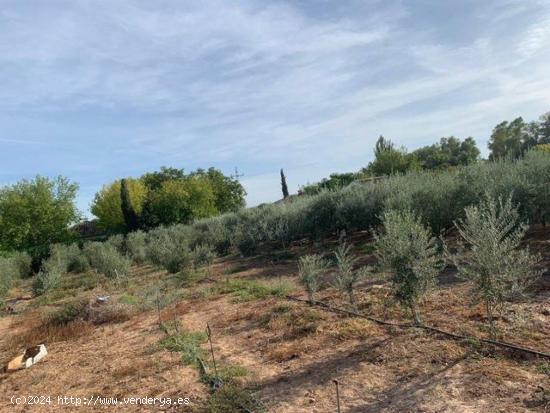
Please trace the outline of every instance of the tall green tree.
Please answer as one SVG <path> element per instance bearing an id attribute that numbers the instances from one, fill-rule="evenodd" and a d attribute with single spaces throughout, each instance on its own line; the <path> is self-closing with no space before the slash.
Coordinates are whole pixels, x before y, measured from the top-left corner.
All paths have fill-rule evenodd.
<path id="1" fill-rule="evenodd" d="M 126 179 L 122 179 L 120 187 L 121 207 L 122 212 L 126 229 L 129 232 L 134 231 L 138 229 L 138 217 L 133 207 L 131 198 L 130 193 Z"/>
<path id="2" fill-rule="evenodd" d="M 44 256 L 48 254 L 49 244 L 66 241 L 72 236 L 68 227 L 80 218 L 75 203 L 75 199 L 78 189 L 78 185 L 61 176 L 54 179 L 38 176 L 32 180 L 22 180 L 12 186 L 8 186 L 0 188 L 0 249 L 7 250 L 28 250 L 33 256 L 35 265 Z"/>
<path id="3" fill-rule="evenodd" d="M 368 166 L 361 171 L 364 173 L 373 176 L 382 176 L 402 173 L 419 168 L 419 164 L 415 156 L 411 154 L 408 154 L 405 148 L 395 148 L 392 146 L 391 148 L 382 150 L 375 148 L 375 159 Z"/>
<path id="4" fill-rule="evenodd" d="M 221 171 L 212 167 L 206 171 L 199 169 L 188 176 L 193 177 L 202 177 L 208 180 L 214 194 L 215 200 L 215 207 L 219 213 L 235 212 L 244 207 L 245 207 L 245 201 L 246 191 L 240 182 L 236 179 L 232 177 L 224 175 Z"/>
<path id="5" fill-rule="evenodd" d="M 386 139 L 384 136 L 380 135 L 375 145 L 374 154 L 375 152 L 375 157 L 379 156 L 382 152 L 387 151 L 393 150 L 394 146 L 391 140 Z"/>
<path id="6" fill-rule="evenodd" d="M 480 152 L 476 145 L 475 141 L 471 136 L 462 141 L 454 136 L 449 137 L 440 138 L 440 142 L 433 145 L 422 147 L 412 152 L 420 164 L 423 169 L 447 169 L 445 168 L 461 165 L 466 165 L 475 162 L 479 159 Z"/>
<path id="7" fill-rule="evenodd" d="M 159 171 L 151 172 L 146 173 L 142 175 L 140 179 L 143 184 L 150 190 L 155 190 L 160 189 L 163 183 L 167 181 L 180 180 L 185 178 L 185 174 L 183 169 L 162 166 Z"/>
<path id="8" fill-rule="evenodd" d="M 324 190 L 337 190 L 345 187 L 349 185 L 362 175 L 358 173 L 351 173 L 333 173 L 327 178 L 322 179 L 320 182 L 313 184 L 306 185 L 300 188 L 300 193 L 308 195 L 313 195 L 318 193 Z"/>
<path id="9" fill-rule="evenodd" d="M 281 187 L 284 199 L 288 198 L 289 194 L 288 188 L 285 175 L 283 169 L 280 170 L 281 182 Z"/>
<path id="10" fill-rule="evenodd" d="M 528 132 L 528 126 L 524 121 L 522 117 L 518 117 L 511 122 L 504 121 L 495 126 L 491 135 L 488 146 L 491 152 L 490 155 L 490 159 L 496 159 L 504 157 L 510 157 L 514 159 L 521 157 L 523 153 L 527 150 L 530 142 L 532 141 Z"/>
<path id="11" fill-rule="evenodd" d="M 151 192 L 147 202 L 147 206 L 145 210 L 147 214 L 143 216 L 144 226 L 149 227 L 156 225 L 166 225 L 180 223 L 186 224 L 197 218 L 204 218 L 216 215 L 218 212 L 215 206 L 215 196 L 209 181 L 203 177 L 194 176 L 178 180 L 168 180 L 164 182 L 158 190 Z"/>
<path id="12" fill-rule="evenodd" d="M 122 232 L 127 230 L 126 223 L 122 208 L 121 185 L 121 180 L 118 180 L 105 186 L 96 194 L 91 206 L 91 211 L 98 219 L 98 225 L 104 230 L 111 232 Z M 140 180 L 128 178 L 125 179 L 131 206 L 137 216 L 141 215 L 149 191 L 145 185 Z"/>

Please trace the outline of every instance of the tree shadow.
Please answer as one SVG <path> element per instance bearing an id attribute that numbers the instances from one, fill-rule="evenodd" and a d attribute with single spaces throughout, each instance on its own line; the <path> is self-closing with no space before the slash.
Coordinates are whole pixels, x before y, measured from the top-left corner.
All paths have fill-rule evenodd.
<path id="1" fill-rule="evenodd" d="M 368 402 L 343 411 L 347 413 L 377 413 L 389 408 L 393 411 L 409 412 L 419 403 L 424 395 L 433 387 L 444 382 L 444 374 L 471 355 L 468 353 L 457 358 L 438 371 L 427 374 L 424 374 L 405 383 L 401 380 L 391 387 L 380 392 L 376 393 L 371 396 L 375 401 L 373 402 Z"/>
<path id="2" fill-rule="evenodd" d="M 360 362 L 364 361 L 366 355 L 371 352 L 387 344 L 394 337 L 389 337 L 373 343 L 362 343 L 345 352 L 340 352 L 324 357 L 320 360 L 308 364 L 295 371 L 289 373 L 281 374 L 259 383 L 259 388 L 265 388 L 280 387 L 284 391 L 285 397 L 290 397 L 297 396 L 302 393 L 304 388 L 313 385 L 321 386 L 326 385 L 337 376 L 349 370 L 355 370 Z"/>

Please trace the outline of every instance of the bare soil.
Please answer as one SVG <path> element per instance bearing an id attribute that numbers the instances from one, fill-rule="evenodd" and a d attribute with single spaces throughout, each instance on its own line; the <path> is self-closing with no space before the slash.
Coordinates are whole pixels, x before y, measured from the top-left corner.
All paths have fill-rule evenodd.
<path id="1" fill-rule="evenodd" d="M 286 280 L 295 285 L 295 296 L 306 297 L 296 281 L 296 257 L 308 251 L 328 251 L 334 240 L 321 246 L 305 243 L 292 245 L 290 252 L 249 258 L 230 257 L 217 260 L 206 278 L 183 289 L 184 297 L 162 311 L 163 320 L 177 319 L 183 328 L 190 331 L 204 331 L 207 321 L 212 328 L 214 348 L 219 365 L 243 366 L 248 372 L 241 384 L 255 390 L 270 413 L 336 412 L 335 380 L 339 380 L 342 411 L 348 413 L 386 412 L 550 412 L 550 404 L 546 396 L 550 390 L 550 361 L 479 345 L 474 341 L 454 341 L 413 328 L 401 329 L 378 325 L 366 320 L 343 316 L 277 297 L 241 302 L 232 294 L 213 293 L 212 287 L 231 279 L 270 281 Z M 45 359 L 29 369 L 0 374 L 0 412 L 107 411 L 116 408 L 105 406 L 12 405 L 11 396 L 42 395 L 90 397 L 190 397 L 190 405 L 176 408 L 117 406 L 117 411 L 200 411 L 210 395 L 196 368 L 182 363 L 180 355 L 159 347 L 158 343 L 165 335 L 159 327 L 156 310 L 135 311 L 127 321 L 97 325 L 82 324 L 82 334 L 76 330 L 46 343 L 49 354 Z M 440 275 L 441 287 L 430 295 L 420 309 L 426 323 L 453 332 L 476 337 L 488 337 L 482 306 L 471 305 L 470 285 L 455 277 L 451 268 Z M 536 286 L 529 297 L 510 304 L 497 320 L 500 339 L 550 353 L 550 285 L 547 275 Z M 58 301 L 38 306 L 31 299 L 18 306 L 16 314 L 0 316 L 0 362 L 5 363 L 33 342 L 33 329 L 39 328 L 43 315 L 77 295 L 91 299 L 107 290 L 116 300 L 126 289 L 103 284 L 90 291 L 78 291 Z M 392 303 L 385 274 L 380 274 L 360 285 L 359 311 L 387 320 L 409 322 L 410 315 Z M 158 278 L 159 273 L 148 267 L 135 267 L 130 277 L 137 292 Z M 548 269 L 550 241 L 547 231 L 537 229 L 530 236 L 529 245 L 543 254 Z M 337 306 L 346 307 L 345 297 L 331 287 L 320 292 L 319 299 Z M 368 242 L 368 237 L 359 235 L 352 240 L 359 253 Z M 364 254 L 363 263 L 372 263 L 372 255 Z M 23 294 L 28 286 L 23 284 L 17 294 Z"/>

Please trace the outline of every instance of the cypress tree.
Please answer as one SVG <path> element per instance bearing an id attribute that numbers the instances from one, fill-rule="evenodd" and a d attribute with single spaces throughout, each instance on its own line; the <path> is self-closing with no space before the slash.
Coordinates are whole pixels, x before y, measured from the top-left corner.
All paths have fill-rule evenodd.
<path id="1" fill-rule="evenodd" d="M 121 182 L 120 192 L 121 200 L 121 207 L 123 215 L 126 228 L 127 232 L 138 230 L 138 218 L 136 213 L 131 203 L 130 195 L 129 190 L 126 179 L 122 179 Z"/>
<path id="2" fill-rule="evenodd" d="M 285 199 L 289 196 L 288 187 L 287 188 L 286 178 L 284 174 L 283 169 L 280 170 L 281 180 L 281 184 L 283 196 L 284 200 Z"/>

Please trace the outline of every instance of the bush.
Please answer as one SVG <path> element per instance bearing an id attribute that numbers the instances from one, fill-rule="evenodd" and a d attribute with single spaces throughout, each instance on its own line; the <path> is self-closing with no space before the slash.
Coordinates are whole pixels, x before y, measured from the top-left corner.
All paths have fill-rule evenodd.
<path id="1" fill-rule="evenodd" d="M 120 234 L 116 234 L 109 237 L 105 242 L 105 244 L 111 245 L 113 247 L 121 254 L 126 254 L 127 250 L 126 249 L 126 245 L 124 235 Z"/>
<path id="2" fill-rule="evenodd" d="M 435 240 L 431 235 L 430 230 L 425 227 L 418 216 L 410 211 L 387 210 L 383 215 L 384 232 L 375 234 L 377 250 L 380 266 L 390 270 L 392 274 L 392 287 L 394 296 L 399 303 L 409 308 L 413 315 L 415 323 L 421 324 L 422 322 L 417 310 L 417 303 L 423 296 L 435 283 L 436 277 L 442 266 Z"/>
<path id="3" fill-rule="evenodd" d="M 26 252 L 16 252 L 11 255 L 11 259 L 12 259 L 17 270 L 16 273 L 19 278 L 29 278 L 32 274 L 32 259 L 30 255 Z"/>
<path id="4" fill-rule="evenodd" d="M 467 262 L 462 262 L 455 256 L 451 257 L 457 266 L 460 275 L 474 283 L 473 293 L 475 298 L 485 303 L 491 335 L 494 339 L 496 334 L 493 318 L 494 311 L 513 295 L 521 294 L 541 273 L 533 269 L 541 257 L 530 253 L 527 249 L 520 249 L 520 245 L 528 226 L 519 222 L 519 212 L 512 204 L 512 196 L 508 196 L 504 201 L 501 197 L 495 199 L 488 194 L 481 205 L 468 207 L 465 212 L 466 218 L 457 222 L 456 226 L 463 240 L 460 245 L 462 250 L 467 247 L 470 251 Z"/>
<path id="5" fill-rule="evenodd" d="M 139 230 L 128 234 L 126 240 L 126 248 L 129 255 L 136 264 L 141 264 L 147 261 L 147 234 L 143 231 Z"/>
<path id="6" fill-rule="evenodd" d="M 185 331 L 178 334 L 169 336 L 165 338 L 160 342 L 161 346 L 172 352 L 178 352 L 181 354 L 182 360 L 185 364 L 190 364 L 195 365 L 199 357 L 203 358 L 204 354 L 200 346 L 203 343 L 207 341 L 207 336 L 205 332 L 199 332 L 201 331 L 193 332 Z"/>
<path id="7" fill-rule="evenodd" d="M 210 245 L 206 244 L 200 244 L 195 247 L 191 253 L 191 258 L 193 263 L 195 267 L 207 266 L 211 266 L 216 256 L 214 249 Z"/>
<path id="8" fill-rule="evenodd" d="M 90 267 L 87 259 L 79 248 L 77 244 L 72 244 L 68 245 L 62 244 L 54 244 L 50 246 L 50 253 L 48 259 L 42 264 L 47 268 L 55 267 L 63 274 L 67 272 L 86 272 Z"/>
<path id="9" fill-rule="evenodd" d="M 187 229 L 183 226 L 180 225 L 171 227 L 161 227 L 150 231 L 148 235 L 147 254 L 148 260 L 155 266 L 166 269 L 169 273 L 175 273 L 188 270 L 192 264 L 192 259 L 189 249 Z"/>
<path id="10" fill-rule="evenodd" d="M 120 254 L 111 243 L 91 242 L 84 245 L 84 250 L 83 250 L 90 263 L 91 266 L 101 273 L 110 278 L 117 278 L 126 276 L 130 266 L 130 259 L 127 257 Z"/>
<path id="11" fill-rule="evenodd" d="M 53 265 L 49 265 L 47 269 L 43 268 L 33 280 L 32 289 L 35 295 L 42 295 L 51 291 L 59 287 L 61 281 L 62 273 L 61 269 Z"/>
<path id="12" fill-rule="evenodd" d="M 310 303 L 314 303 L 314 296 L 318 289 L 320 284 L 319 279 L 323 272 L 327 267 L 327 263 L 320 255 L 307 255 L 300 257 L 298 265 L 300 280 L 306 289 Z"/>
<path id="13" fill-rule="evenodd" d="M 67 271 L 74 273 L 83 273 L 89 271 L 91 267 L 89 262 L 86 256 L 79 250 L 79 253 L 71 257 L 71 258 L 67 266 Z"/>
<path id="14" fill-rule="evenodd" d="M 86 315 L 87 309 L 87 302 L 83 301 L 77 301 L 66 304 L 58 310 L 48 316 L 48 324 L 58 326 L 65 325 L 69 323 L 78 319 L 84 319 Z"/>
<path id="15" fill-rule="evenodd" d="M 87 308 L 86 313 L 86 320 L 93 324 L 98 325 L 110 323 L 120 323 L 129 320 L 131 316 L 130 306 L 122 303 L 106 302 L 108 303 L 97 305 L 92 305 Z"/>
<path id="16" fill-rule="evenodd" d="M 2 301 L 12 286 L 14 275 L 17 271 L 13 261 L 9 258 L 4 257 L 0 257 L 0 304 L 2 304 Z"/>
<path id="17" fill-rule="evenodd" d="M 253 392 L 234 384 L 229 384 L 224 386 L 214 393 L 206 403 L 205 407 L 201 411 L 205 413 L 247 412 L 255 412 L 259 413 L 267 411 L 266 410 L 262 403 L 258 400 Z"/>
<path id="18" fill-rule="evenodd" d="M 341 244 L 335 252 L 335 256 L 338 270 L 337 270 L 335 278 L 336 285 L 343 293 L 347 294 L 352 307 L 356 309 L 356 303 L 354 291 L 355 285 L 356 283 L 367 275 L 368 268 L 364 267 L 357 269 L 353 269 L 358 259 L 351 253 L 351 247 L 345 244 Z"/>
<path id="19" fill-rule="evenodd" d="M 227 255 L 230 251 L 231 245 L 231 237 L 232 229 L 237 221 L 236 213 L 229 213 L 222 216 L 200 220 L 192 226 L 193 230 L 192 244 L 191 247 L 201 244 L 208 244 L 213 246 L 219 256 Z"/>

